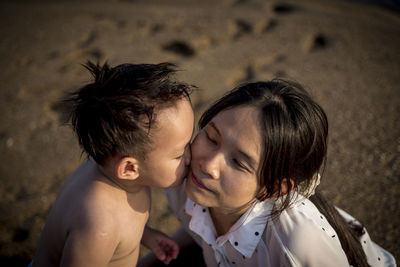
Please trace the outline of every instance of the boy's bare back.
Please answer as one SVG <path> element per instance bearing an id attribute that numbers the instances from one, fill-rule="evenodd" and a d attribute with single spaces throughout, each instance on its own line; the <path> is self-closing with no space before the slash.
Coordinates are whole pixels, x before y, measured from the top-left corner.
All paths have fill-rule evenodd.
<path id="1" fill-rule="evenodd" d="M 142 233 L 149 214 L 150 202 L 150 192 L 148 187 L 144 187 L 139 192 L 129 193 L 115 185 L 105 177 L 94 160 L 87 160 L 74 172 L 63 188 L 50 213 L 44 229 L 37 253 L 34 259 L 43 266 L 133 266 L 137 261 Z"/>

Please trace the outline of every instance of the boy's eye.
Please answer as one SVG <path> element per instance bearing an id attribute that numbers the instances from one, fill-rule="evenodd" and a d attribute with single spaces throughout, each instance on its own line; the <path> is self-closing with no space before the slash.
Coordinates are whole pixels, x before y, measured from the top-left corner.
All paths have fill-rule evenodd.
<path id="1" fill-rule="evenodd" d="M 176 159 L 181 159 L 185 156 L 184 155 L 183 153 L 182 155 L 175 158 Z"/>

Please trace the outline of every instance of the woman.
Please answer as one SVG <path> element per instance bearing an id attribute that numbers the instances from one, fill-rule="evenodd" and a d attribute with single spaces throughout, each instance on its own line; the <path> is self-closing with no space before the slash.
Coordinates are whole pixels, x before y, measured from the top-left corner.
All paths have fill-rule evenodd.
<path id="1" fill-rule="evenodd" d="M 299 84 L 280 80 L 268 82 L 249 83 L 235 89 L 219 100 L 205 112 L 199 122 L 200 130 L 192 145 L 192 158 L 190 175 L 182 187 L 168 190 L 167 195 L 171 208 L 181 222 L 182 228 L 176 236 L 182 247 L 192 239 L 202 248 L 204 260 L 207 266 L 395 266 L 395 261 L 389 253 L 371 241 L 363 226 L 343 211 L 338 211 L 317 194 L 313 196 L 325 163 L 327 151 L 328 122 L 323 110 L 307 93 Z"/>

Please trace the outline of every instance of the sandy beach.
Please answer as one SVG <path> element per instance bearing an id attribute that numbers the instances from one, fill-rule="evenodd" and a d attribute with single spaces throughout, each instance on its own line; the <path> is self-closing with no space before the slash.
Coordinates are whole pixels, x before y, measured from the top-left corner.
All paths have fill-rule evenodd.
<path id="1" fill-rule="evenodd" d="M 68 175 L 84 159 L 70 127 L 64 125 L 58 102 L 65 92 L 78 88 L 89 81 L 90 77 L 81 64 L 89 60 L 115 64 L 173 62 L 179 66 L 178 78 L 199 87 L 193 95 L 193 103 L 197 119 L 207 106 L 237 84 L 248 81 L 267 80 L 277 77 L 293 79 L 305 85 L 326 111 L 330 125 L 328 161 L 321 185 L 323 192 L 337 205 L 357 218 L 365 225 L 374 241 L 392 253 L 396 259 L 400 258 L 400 138 L 400 13 L 389 5 L 382 6 L 366 3 L 335 0 L 274 1 L 246 0 L 197 1 L 193 0 L 151 1 L 84 1 L 0 1 L 0 8 L 0 115 L 0 266 L 25 266 L 33 256 L 49 210 Z M 170 234 L 177 228 L 178 222 L 169 211 L 162 190 L 156 189 L 153 193 L 153 205 L 149 224 Z"/>

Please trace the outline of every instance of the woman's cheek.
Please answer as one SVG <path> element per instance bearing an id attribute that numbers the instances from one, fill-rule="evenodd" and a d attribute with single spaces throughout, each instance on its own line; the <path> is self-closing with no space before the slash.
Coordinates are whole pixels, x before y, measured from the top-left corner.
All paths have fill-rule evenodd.
<path id="1" fill-rule="evenodd" d="M 201 139 L 205 139 L 200 136 L 201 134 L 200 132 L 199 135 L 196 136 L 191 145 L 191 153 L 192 159 L 193 161 L 196 157 L 201 151 L 201 147 L 204 146 L 204 141 Z"/>

